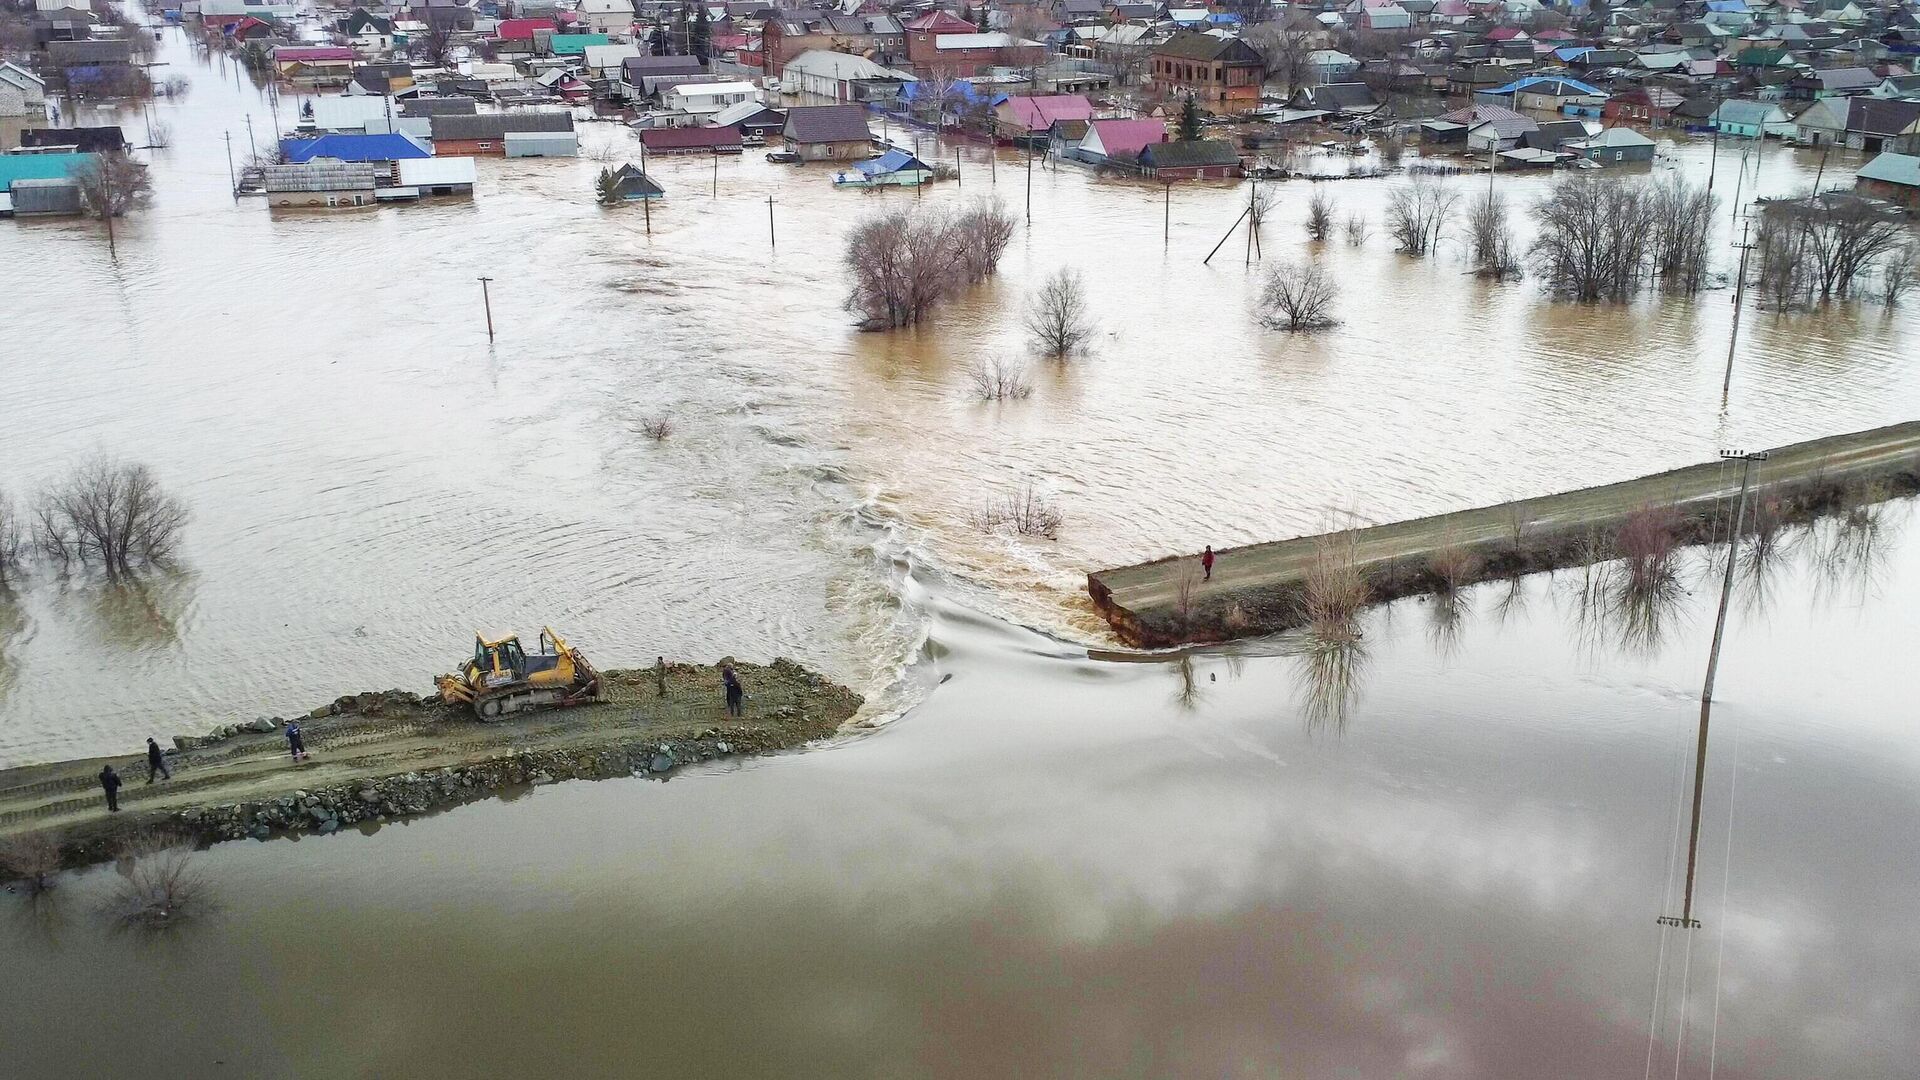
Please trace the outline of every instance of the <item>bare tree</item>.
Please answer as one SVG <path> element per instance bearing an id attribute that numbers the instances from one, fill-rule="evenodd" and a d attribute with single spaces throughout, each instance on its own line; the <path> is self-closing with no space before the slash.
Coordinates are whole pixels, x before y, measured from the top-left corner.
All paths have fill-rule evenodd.
<path id="1" fill-rule="evenodd" d="M 101 153 L 90 165 L 76 173 L 82 200 L 87 210 L 105 221 L 111 254 L 116 254 L 113 221 L 146 201 L 151 191 L 151 181 L 144 166 L 132 161 L 123 151 Z"/>
<path id="2" fill-rule="evenodd" d="M 1387 230 L 1402 253 L 1418 257 L 1425 256 L 1437 246 L 1457 204 L 1460 193 L 1451 185 L 1420 174 L 1390 190 L 1385 214 Z"/>
<path id="3" fill-rule="evenodd" d="M 1529 253 L 1537 271 L 1553 291 L 1580 301 L 1625 300 L 1638 289 L 1645 276 L 1652 251 L 1653 213 L 1643 184 L 1593 177 L 1578 177 L 1560 181 L 1534 208 L 1539 229 Z"/>
<path id="4" fill-rule="evenodd" d="M 35 509 L 38 548 L 59 561 L 99 566 L 111 576 L 124 576 L 146 567 L 171 563 L 188 514 L 183 504 L 163 491 L 147 466 L 97 458 L 78 467 L 64 482 L 45 491 Z"/>
<path id="5" fill-rule="evenodd" d="M 1336 325 L 1330 310 L 1338 294 L 1336 282 L 1314 263 L 1278 263 L 1270 269 L 1263 283 L 1260 297 L 1262 321 L 1272 327 L 1293 332 L 1310 331 Z"/>
<path id="6" fill-rule="evenodd" d="M 1382 164 L 1388 169 L 1397 169 L 1401 164 L 1404 154 L 1405 147 L 1404 140 L 1397 135 L 1389 135 L 1378 143 L 1378 151 Z"/>
<path id="7" fill-rule="evenodd" d="M 1369 234 L 1368 226 L 1364 216 L 1357 213 L 1349 216 L 1344 223 L 1344 234 L 1348 243 L 1353 246 L 1363 245 Z"/>
<path id="8" fill-rule="evenodd" d="M 1062 268 L 1049 277 L 1029 301 L 1025 322 L 1034 344 L 1044 355 L 1057 359 L 1066 357 L 1077 351 L 1091 338 L 1093 331 L 1084 287 L 1079 272 L 1069 268 Z"/>
<path id="9" fill-rule="evenodd" d="M 1313 194 L 1309 199 L 1305 224 L 1306 231 L 1311 240 L 1318 242 L 1324 242 L 1330 237 L 1334 229 L 1334 201 L 1324 185 L 1316 185 Z"/>
<path id="10" fill-rule="evenodd" d="M 26 549 L 26 528 L 20 517 L 18 506 L 10 495 L 4 491 L 0 491 L 0 591 L 4 591 L 18 575 Z"/>
<path id="11" fill-rule="evenodd" d="M 1500 279 L 1516 276 L 1520 273 L 1520 260 L 1514 245 L 1505 196 L 1489 190 L 1470 205 L 1467 218 L 1467 227 L 1472 258 L 1477 274 Z"/>
<path id="12" fill-rule="evenodd" d="M 1693 186 L 1678 174 L 1651 185 L 1649 195 L 1653 220 L 1652 257 L 1653 271 L 1666 291 L 1690 294 L 1700 291 L 1707 273 L 1710 232 L 1718 201 L 1704 186 Z"/>
<path id="13" fill-rule="evenodd" d="M 1881 301 L 1888 308 L 1896 307 L 1907 293 L 1913 289 L 1916 283 L 1916 269 L 1920 269 L 1920 246 L 1911 241 L 1892 252 L 1881 266 Z"/>
<path id="14" fill-rule="evenodd" d="M 985 532 L 1011 532 L 1023 536 L 1055 539 L 1064 521 L 1064 515 L 1044 494 L 1040 493 L 1031 482 L 1002 498 L 988 498 L 973 520 L 976 527 Z"/>
<path id="15" fill-rule="evenodd" d="M 54 878 L 60 869 L 61 857 L 58 842 L 52 832 L 40 831 L 16 836 L 0 843 L 0 877 L 13 877 L 28 894 L 38 894 L 52 887 Z"/>
<path id="16" fill-rule="evenodd" d="M 968 282 L 976 283 L 994 274 L 1017 226 L 1017 219 L 998 198 L 987 198 L 975 201 L 959 213 L 952 223 L 953 243 Z"/>
<path id="17" fill-rule="evenodd" d="M 152 831 L 132 838 L 121 847 L 123 875 L 107 902 L 108 915 L 147 930 L 163 930 L 197 914 L 210 901 L 206 882 L 193 866 L 194 848 L 184 838 Z"/>
<path id="18" fill-rule="evenodd" d="M 656 442 L 663 442 L 674 432 L 675 426 L 671 417 L 664 413 L 641 418 L 639 425 L 640 433 Z"/>
<path id="19" fill-rule="evenodd" d="M 1307 58 L 1315 49 L 1315 33 L 1305 28 L 1274 22 L 1266 22 L 1249 29 L 1244 36 L 1245 42 L 1260 53 L 1266 64 L 1268 80 L 1282 83 L 1290 96 L 1310 82 L 1312 72 Z"/>
<path id="20" fill-rule="evenodd" d="M 1025 368 L 1003 358 L 996 357 L 992 360 L 977 362 L 968 369 L 967 375 L 971 394 L 982 401 L 1000 401 L 1024 399 L 1030 395 L 1032 388 L 1026 377 Z"/>

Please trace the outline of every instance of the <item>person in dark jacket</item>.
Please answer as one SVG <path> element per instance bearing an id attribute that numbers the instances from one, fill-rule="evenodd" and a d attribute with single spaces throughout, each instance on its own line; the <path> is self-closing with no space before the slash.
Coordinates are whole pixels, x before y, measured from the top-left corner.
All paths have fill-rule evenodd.
<path id="1" fill-rule="evenodd" d="M 725 692 L 726 708 L 729 715 L 737 717 L 742 715 L 744 692 L 740 680 L 731 665 L 724 665 L 722 675 Z"/>
<path id="2" fill-rule="evenodd" d="M 297 762 L 309 756 L 304 744 L 303 732 L 297 722 L 289 721 L 286 726 L 285 733 L 293 760 Z"/>
<path id="3" fill-rule="evenodd" d="M 147 741 L 147 759 L 149 774 L 148 785 L 154 783 L 157 774 L 171 780 L 171 772 L 165 761 L 161 749 L 153 738 L 149 737 Z"/>
<path id="4" fill-rule="evenodd" d="M 1210 580 L 1212 570 L 1215 560 L 1215 556 L 1210 544 L 1205 549 L 1201 558 L 1201 562 L 1204 573 L 1204 580 Z"/>
<path id="5" fill-rule="evenodd" d="M 99 780 L 104 791 L 109 811 L 117 813 L 119 809 L 117 795 L 122 782 L 117 773 L 109 763 L 103 767 L 99 775 Z"/>

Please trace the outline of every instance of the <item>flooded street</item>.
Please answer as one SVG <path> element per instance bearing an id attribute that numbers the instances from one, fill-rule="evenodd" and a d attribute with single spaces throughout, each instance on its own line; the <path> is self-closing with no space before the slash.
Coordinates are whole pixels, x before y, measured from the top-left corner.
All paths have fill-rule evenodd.
<path id="1" fill-rule="evenodd" d="M 632 134 L 617 124 L 584 124 L 581 160 L 483 160 L 474 200 L 335 214 L 279 214 L 228 196 L 224 137 L 268 139 L 270 105 L 223 60 L 200 61 L 170 29 L 160 57 L 194 82 L 189 97 L 154 104 L 174 144 L 152 154 L 155 204 L 122 225 L 116 263 L 91 221 L 7 222 L 0 247 L 37 271 L 6 300 L 8 490 L 25 497 L 74 459 L 100 450 L 149 463 L 193 511 L 181 573 L 128 591 L 40 579 L 0 606 L 0 766 L 123 749 L 140 739 L 312 707 L 351 689 L 420 688 L 464 651 L 472 632 L 558 627 L 605 667 L 646 663 L 656 656 L 794 656 L 862 689 L 887 716 L 909 701 L 895 682 L 926 622 L 897 592 L 906 565 L 937 567 L 974 608 L 1075 638 L 1104 639 L 1083 594 L 1086 571 L 1168 552 L 1287 536 L 1348 514 L 1375 521 L 1608 480 L 1699 460 L 1725 445 L 1766 445 L 1906 418 L 1920 397 L 1914 316 L 1864 305 L 1806 318 L 1748 314 L 1729 407 L 1719 397 L 1730 310 L 1727 293 L 1617 307 L 1551 304 L 1530 284 L 1492 286 L 1470 277 L 1454 242 L 1430 263 L 1395 256 L 1378 223 L 1388 180 L 1333 184 L 1341 214 L 1365 213 L 1375 233 L 1360 249 L 1336 242 L 1322 256 L 1343 284 L 1339 330 L 1302 339 L 1260 330 L 1245 305 L 1255 283 L 1238 237 L 1201 265 L 1244 203 L 1245 187 L 1201 183 L 1174 188 L 1164 243 L 1161 191 L 1067 167 L 1032 171 L 1032 224 L 1019 232 L 998 276 L 917 332 L 862 336 L 842 307 L 841 237 L 862 214 L 913 196 L 833 191 L 826 172 L 731 158 L 709 159 L 651 161 L 668 194 L 647 233 L 639 210 L 603 211 L 590 201 L 600 158 L 636 155 Z M 965 370 L 983 357 L 1024 354 L 1020 310 L 1029 285 L 1062 265 L 1084 271 L 1101 333 L 1089 357 L 1032 367 L 1032 398 L 993 406 L 967 400 Z M 982 536 L 968 520 L 984 499 L 1031 479 L 1056 496 L 1067 520 L 1057 543 Z M 1026 173 L 1018 154 L 967 147 L 962 182 L 934 187 L 930 203 L 996 194 L 1024 218 Z M 1266 259 L 1303 255 L 1306 183 L 1285 184 L 1261 242 Z M 1820 160 L 1769 146 L 1742 188 L 1778 194 L 1812 182 Z M 1545 175 L 1498 179 L 1519 203 L 1547 188 Z M 490 275 L 497 342 L 488 344 L 476 277 Z M 642 419 L 666 414 L 676 431 L 660 445 L 639 434 Z M 1730 193 L 1739 158 L 1722 146 L 1715 189 Z M 1690 173 L 1707 169 L 1707 143 L 1679 149 Z M 1824 177 L 1844 178 L 1858 160 L 1836 156 Z M 767 246 L 767 196 L 773 196 L 777 249 Z"/>
<path id="2" fill-rule="evenodd" d="M 1693 937 L 1653 923 L 1678 908 L 1687 780 L 1717 581 L 1707 558 L 1688 558 L 1679 597 L 1625 648 L 1621 613 L 1580 607 L 1581 573 L 1473 588 L 1451 618 L 1418 601 L 1372 612 L 1347 686 L 1320 680 L 1286 640 L 1180 663 L 1104 661 L 954 605 L 944 581 L 916 573 L 904 590 L 931 618 L 930 698 L 884 732 L 819 750 L 651 781 L 570 782 L 385 828 L 293 841 L 223 844 L 198 857 L 219 908 L 158 939 L 108 932 L 92 910 L 118 876 L 111 865 L 71 876 L 40 906 L 0 896 L 0 936 L 9 957 L 0 1015 L 36 1018 L 7 1032 L 9 1063 L 23 1076 L 98 1073 L 151 1054 L 161 1075 L 457 1077 L 474 1075 L 1623 1077 L 1637 1070 L 1745 1078 L 1903 1075 L 1917 1051 L 1914 850 L 1898 838 L 1920 810 L 1920 774 L 1904 672 L 1920 623 L 1911 505 L 1897 505 L 1868 544 L 1838 543 L 1832 526 L 1798 540 L 1736 593 L 1710 742 Z"/>

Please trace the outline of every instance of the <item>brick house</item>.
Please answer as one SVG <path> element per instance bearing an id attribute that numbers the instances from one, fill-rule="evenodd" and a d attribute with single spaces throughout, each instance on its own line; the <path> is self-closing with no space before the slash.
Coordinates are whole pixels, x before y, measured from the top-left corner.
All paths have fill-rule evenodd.
<path id="1" fill-rule="evenodd" d="M 990 67 L 1031 68 L 1045 62 L 1045 47 L 1040 42 L 1018 38 L 1004 32 L 970 33 L 949 33 L 908 36 L 908 60 L 918 72 L 935 73 L 961 78 L 971 77 Z"/>
<path id="2" fill-rule="evenodd" d="M 783 75 L 787 63 L 808 51 L 819 50 L 839 52 L 864 57 L 884 66 L 903 62 L 906 55 L 906 32 L 900 23 L 890 15 L 849 15 L 793 12 L 767 19 L 762 29 L 762 57 L 764 74 Z"/>
<path id="3" fill-rule="evenodd" d="M 567 111 L 553 110 L 517 109 L 499 113 L 468 115 L 435 115 L 431 117 L 433 152 L 435 156 L 468 155 L 505 155 L 508 133 L 573 132 L 573 116 Z"/>
<path id="4" fill-rule="evenodd" d="M 1223 38 L 1195 32 L 1180 32 L 1156 48 L 1151 57 L 1152 80 L 1162 93 L 1181 95 L 1191 94 L 1198 103 L 1214 108 L 1257 107 L 1266 73 L 1264 61 L 1258 52 L 1238 38 Z"/>

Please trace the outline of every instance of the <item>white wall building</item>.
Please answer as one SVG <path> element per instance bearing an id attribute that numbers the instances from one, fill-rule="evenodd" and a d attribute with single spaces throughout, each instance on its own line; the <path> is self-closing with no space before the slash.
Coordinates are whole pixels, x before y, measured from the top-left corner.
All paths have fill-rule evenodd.
<path id="1" fill-rule="evenodd" d="M 668 110 L 691 115 L 696 123 L 704 123 L 723 110 L 745 102 L 758 102 L 759 95 L 755 87 L 749 82 L 717 82 L 713 83 L 686 83 L 672 87 L 662 95 L 663 106 Z"/>

